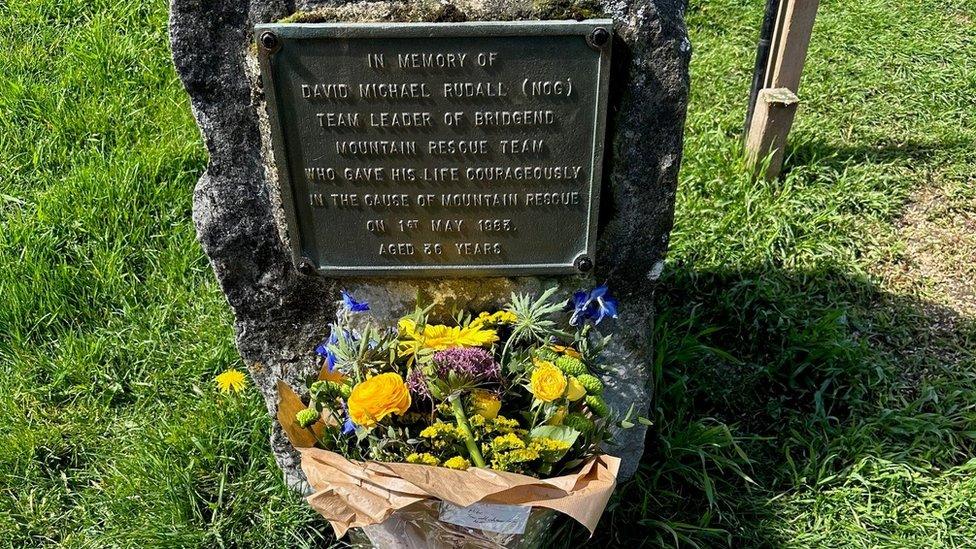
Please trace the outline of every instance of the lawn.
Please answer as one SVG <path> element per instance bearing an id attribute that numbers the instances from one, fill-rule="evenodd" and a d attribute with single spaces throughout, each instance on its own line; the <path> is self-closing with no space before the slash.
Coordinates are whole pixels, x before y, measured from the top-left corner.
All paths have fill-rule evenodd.
<path id="1" fill-rule="evenodd" d="M 976 3 L 958 0 L 822 2 L 800 93 L 802 100 L 783 179 L 756 182 L 742 168 L 739 139 L 763 1 L 694 1 L 686 14 L 694 47 L 692 95 L 669 264 L 657 295 L 654 425 L 638 477 L 618 490 L 593 545 L 953 547 L 972 546 L 976 533 Z M 0 546 L 299 547 L 331 545 L 327 525 L 283 485 L 267 444 L 270 422 L 256 390 L 228 398 L 214 391 L 213 375 L 241 363 L 233 346 L 230 313 L 196 241 L 190 217 L 192 189 L 206 162 L 205 150 L 170 62 L 164 1 L 17 0 L 0 2 L 0 29 L 8 38 L 0 58 Z M 582 529 L 565 523 L 552 541 L 555 546 L 579 545 Z"/>

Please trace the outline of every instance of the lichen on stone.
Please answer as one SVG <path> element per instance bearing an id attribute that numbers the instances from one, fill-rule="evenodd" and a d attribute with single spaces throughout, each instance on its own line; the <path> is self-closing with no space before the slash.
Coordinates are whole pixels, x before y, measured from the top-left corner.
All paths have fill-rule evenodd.
<path id="1" fill-rule="evenodd" d="M 279 23 L 376 22 L 454 22 L 504 20 L 582 20 L 606 16 L 600 4 L 594 0 L 520 0 L 485 3 L 463 0 L 453 3 L 423 0 L 418 2 L 391 1 L 355 2 L 334 6 L 327 6 L 294 13 L 280 20 Z"/>

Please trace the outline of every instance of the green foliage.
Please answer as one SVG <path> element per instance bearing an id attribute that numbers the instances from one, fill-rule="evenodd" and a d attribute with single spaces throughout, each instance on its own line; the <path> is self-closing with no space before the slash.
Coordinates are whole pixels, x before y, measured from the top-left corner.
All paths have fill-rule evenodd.
<path id="1" fill-rule="evenodd" d="M 929 287 L 893 289 L 879 271 L 893 263 L 899 276 L 916 274 L 896 225 L 912 193 L 931 187 L 945 189 L 943 204 L 952 212 L 971 212 L 976 144 L 974 8 L 958 0 L 822 2 L 800 91 L 801 103 L 782 180 L 758 182 L 742 171 L 739 140 L 763 1 L 708 0 L 690 5 L 687 15 L 693 51 L 691 100 L 669 263 L 658 291 L 651 419 L 645 458 L 634 480 L 621 485 L 591 543 L 605 546 L 966 547 L 976 538 L 973 415 L 976 397 L 973 321 L 926 298 Z M 0 369 L 0 545 L 88 547 L 321 547 L 334 543 L 325 523 L 283 483 L 267 446 L 271 424 L 264 403 L 252 388 L 237 397 L 222 397 L 213 389 L 212 376 L 240 363 L 234 348 L 229 312 L 195 239 L 190 214 L 192 189 L 207 157 L 168 55 L 165 1 L 17 0 L 0 3 L 0 25 L 11 39 L 0 52 Z M 553 546 L 578 546 L 588 534 L 564 522 L 550 539 Z"/>

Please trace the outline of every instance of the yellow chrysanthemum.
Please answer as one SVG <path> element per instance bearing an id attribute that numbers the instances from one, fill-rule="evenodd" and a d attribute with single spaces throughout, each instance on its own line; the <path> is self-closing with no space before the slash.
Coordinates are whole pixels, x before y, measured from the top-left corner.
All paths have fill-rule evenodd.
<path id="1" fill-rule="evenodd" d="M 464 327 L 451 327 L 444 325 L 425 325 L 422 332 L 418 332 L 414 321 L 404 318 L 399 321 L 398 325 L 400 336 L 399 352 L 401 356 L 415 355 L 420 349 L 430 349 L 436 351 L 459 347 L 481 347 L 489 345 L 497 341 L 498 336 L 495 330 L 485 328 L 482 322 L 476 320 Z"/>
<path id="2" fill-rule="evenodd" d="M 232 368 L 222 373 L 215 377 L 215 381 L 220 391 L 226 393 L 234 392 L 235 393 L 242 391 L 247 382 L 245 375 L 241 372 Z"/>
<path id="3" fill-rule="evenodd" d="M 442 465 L 447 468 L 459 470 L 467 470 L 470 466 L 470 462 L 466 459 L 460 456 L 456 456 L 446 460 Z"/>

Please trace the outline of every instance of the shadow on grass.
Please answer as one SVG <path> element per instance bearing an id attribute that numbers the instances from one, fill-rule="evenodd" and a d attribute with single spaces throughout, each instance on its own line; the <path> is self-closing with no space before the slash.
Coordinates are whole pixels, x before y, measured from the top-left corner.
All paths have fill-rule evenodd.
<path id="1" fill-rule="evenodd" d="M 803 139 L 793 139 L 787 149 L 787 157 L 784 163 L 784 175 L 792 169 L 803 166 L 814 166 L 842 169 L 858 163 L 926 163 L 934 159 L 948 157 L 959 158 L 976 149 L 976 142 L 970 139 L 960 138 L 950 138 L 922 141 L 918 140 L 896 141 L 884 139 L 869 145 L 841 146 L 810 136 L 804 136 Z"/>
<path id="2" fill-rule="evenodd" d="M 793 272 L 769 267 L 746 271 L 699 271 L 688 265 L 675 265 L 660 285 L 657 294 L 654 423 L 638 477 L 620 487 L 589 546 L 634 547 L 659 545 L 756 547 L 785 545 L 791 538 L 790 524 L 776 519 L 775 498 L 840 479 L 861 459 L 872 457 L 929 468 L 951 466 L 975 452 L 964 403 L 976 403 L 973 375 L 966 369 L 949 369 L 976 332 L 973 322 L 934 304 L 883 292 L 866 280 L 834 268 L 815 272 Z M 577 546 L 588 534 L 577 525 L 566 524 L 550 538 L 553 547 Z"/>

